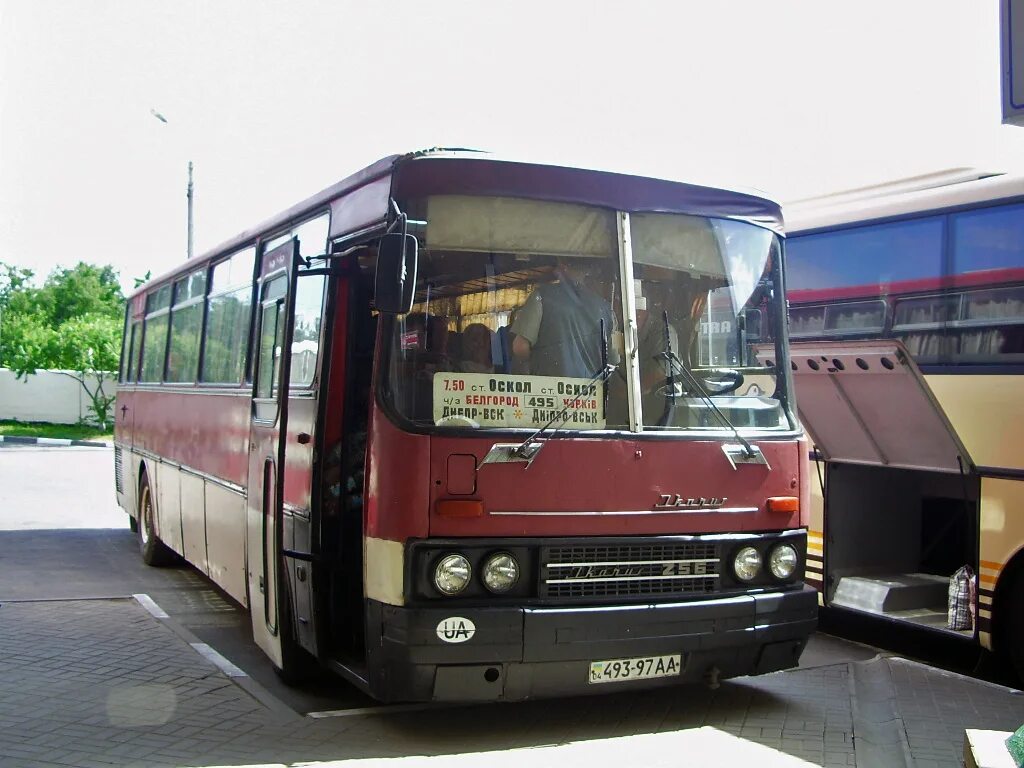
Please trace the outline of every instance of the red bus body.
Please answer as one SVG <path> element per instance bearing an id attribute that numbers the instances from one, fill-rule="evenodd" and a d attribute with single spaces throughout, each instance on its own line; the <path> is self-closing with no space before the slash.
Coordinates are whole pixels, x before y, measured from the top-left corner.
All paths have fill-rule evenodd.
<path id="1" fill-rule="evenodd" d="M 371 323 L 358 253 L 394 225 L 395 202 L 436 194 L 538 199 L 618 210 L 731 216 L 773 229 L 778 207 L 759 198 L 669 182 L 436 153 L 386 159 L 144 287 L 130 300 L 117 408 L 116 451 L 118 502 L 160 544 L 184 557 L 252 612 L 255 638 L 279 668 L 289 671 L 313 658 L 383 700 L 512 700 L 761 673 L 794 666 L 815 626 L 817 594 L 802 583 L 808 508 L 807 442 L 798 426 L 746 435 L 759 461 L 737 460 L 738 434 L 629 431 L 549 433 L 531 462 L 485 460 L 496 445 L 522 443 L 528 430 L 438 430 L 409 422 L 390 402 L 387 356 L 395 318 L 384 313 Z M 255 249 L 243 359 L 236 381 L 203 382 L 207 361 L 214 353 L 217 267 L 247 249 Z M 170 351 L 162 373 L 146 372 L 145 333 L 156 339 L 163 311 L 153 297 L 162 285 L 185 291 L 183 277 L 202 273 L 207 292 L 198 336 L 200 371 L 191 382 L 166 382 L 176 349 L 189 351 L 172 330 L 186 325 L 188 301 L 169 301 Z M 315 371 L 308 382 L 282 370 L 263 374 L 261 354 L 290 340 L 295 367 L 294 323 L 276 332 L 271 319 L 294 315 L 302 285 L 324 285 Z M 476 580 L 459 596 L 445 597 L 430 585 L 437 558 L 451 552 L 465 554 L 476 574 L 494 552 L 514 555 L 521 572 L 510 594 L 490 594 Z M 752 545 L 765 559 L 778 543 L 791 543 L 801 561 L 791 581 L 760 575 L 742 584 L 730 569 L 737 550 Z M 322 261 L 302 260 L 297 226 L 315 219 L 326 228 L 326 240 L 309 253 L 328 254 Z M 348 488 L 333 483 L 332 451 L 361 464 Z M 708 567 L 707 587 L 689 593 L 666 591 L 669 578 L 690 585 Z M 621 660 L 628 677 L 606 686 L 593 677 Z M 673 658 L 679 665 L 664 676 L 647 675 L 643 664 Z M 143 487 L 148 489 L 154 509 L 142 512 Z M 244 288 L 234 288 L 237 306 L 245 309 Z M 642 679 L 628 680 L 631 661 Z M 342 502 L 328 502 L 339 486 Z M 644 591 L 655 581 L 663 592 Z"/>

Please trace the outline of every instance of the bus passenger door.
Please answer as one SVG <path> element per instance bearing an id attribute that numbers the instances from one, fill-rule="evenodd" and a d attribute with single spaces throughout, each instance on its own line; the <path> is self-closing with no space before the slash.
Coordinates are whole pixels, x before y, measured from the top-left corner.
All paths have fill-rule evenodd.
<path id="1" fill-rule="evenodd" d="M 283 510 L 282 442 L 287 432 L 287 409 L 281 406 L 286 402 L 288 375 L 289 355 L 284 355 L 287 319 L 291 310 L 290 277 L 298 242 L 294 239 L 262 255 L 253 356 L 253 389 L 249 443 L 249 464 L 247 498 L 247 569 L 250 613 L 255 641 L 279 669 L 284 667 L 282 652 L 279 563 L 282 546 Z"/>

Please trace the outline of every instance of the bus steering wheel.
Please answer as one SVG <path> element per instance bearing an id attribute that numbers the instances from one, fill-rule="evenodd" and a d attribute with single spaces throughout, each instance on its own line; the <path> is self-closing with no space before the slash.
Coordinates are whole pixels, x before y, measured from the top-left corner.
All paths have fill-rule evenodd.
<path id="1" fill-rule="evenodd" d="M 690 371 L 708 395 L 720 395 L 735 392 L 744 382 L 744 375 L 739 370 L 722 368 L 705 370 Z M 665 384 L 656 390 L 659 395 L 667 398 L 685 396 L 694 393 L 692 388 L 679 376 L 673 378 L 673 385 L 666 379 Z"/>
<path id="2" fill-rule="evenodd" d="M 715 395 L 727 394 L 738 389 L 744 383 L 744 376 L 739 370 L 723 368 L 709 370 L 696 373 L 708 394 Z"/>

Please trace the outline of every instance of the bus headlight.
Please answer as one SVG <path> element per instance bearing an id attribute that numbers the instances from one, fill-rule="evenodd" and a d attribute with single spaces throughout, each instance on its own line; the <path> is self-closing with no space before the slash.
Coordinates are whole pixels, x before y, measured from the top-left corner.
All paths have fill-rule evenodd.
<path id="1" fill-rule="evenodd" d="M 462 592 L 470 582 L 472 568 L 468 560 L 462 554 L 451 554 L 441 559 L 434 568 L 434 585 L 443 594 L 451 596 Z"/>
<path id="2" fill-rule="evenodd" d="M 519 579 L 519 567 L 513 556 L 507 553 L 499 553 L 494 555 L 487 560 L 483 570 L 483 580 L 487 589 L 493 593 L 499 594 L 507 592 L 513 588 Z"/>
<path id="3" fill-rule="evenodd" d="M 795 548 L 788 544 L 780 544 L 773 549 L 769 556 L 768 566 L 770 571 L 775 578 L 782 580 L 789 579 L 794 573 L 798 564 L 799 557 Z"/>
<path id="4" fill-rule="evenodd" d="M 742 581 L 748 582 L 754 579 L 760 571 L 762 562 L 759 552 L 753 547 L 744 547 L 737 552 L 734 559 L 734 571 L 736 576 Z"/>

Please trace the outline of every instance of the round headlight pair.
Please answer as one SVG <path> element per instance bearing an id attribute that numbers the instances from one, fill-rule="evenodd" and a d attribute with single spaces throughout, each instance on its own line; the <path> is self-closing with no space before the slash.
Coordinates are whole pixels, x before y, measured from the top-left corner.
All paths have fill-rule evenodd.
<path id="1" fill-rule="evenodd" d="M 467 588 L 472 576 L 472 567 L 468 559 L 460 554 L 450 554 L 439 560 L 434 570 L 434 585 L 441 593 L 450 596 L 457 595 Z M 487 589 L 493 593 L 500 594 L 507 592 L 515 586 L 519 577 L 519 567 L 514 557 L 507 553 L 498 553 L 489 557 L 483 567 L 482 578 Z"/>
<path id="2" fill-rule="evenodd" d="M 760 572 L 762 564 L 762 559 L 760 554 L 756 548 L 747 546 L 738 551 L 734 559 L 734 571 L 738 579 L 742 581 L 752 581 Z"/>
<path id="3" fill-rule="evenodd" d="M 783 580 L 790 578 L 795 571 L 799 561 L 799 557 L 795 548 L 789 544 L 784 543 L 775 546 L 769 554 L 767 566 L 770 572 L 776 579 Z M 756 548 L 747 546 L 739 550 L 734 559 L 734 571 L 738 579 L 747 582 L 752 581 L 760 572 L 762 565 L 762 557 Z"/>
<path id="4" fill-rule="evenodd" d="M 799 557 L 797 551 L 792 545 L 783 543 L 776 546 L 772 549 L 769 555 L 768 564 L 769 569 L 775 578 L 782 580 L 788 579 L 792 577 L 799 563 Z"/>
<path id="5" fill-rule="evenodd" d="M 436 564 L 434 571 L 434 583 L 436 588 L 445 595 L 455 595 L 463 591 L 469 584 L 472 573 L 472 568 L 467 558 L 460 554 L 452 554 L 444 557 Z"/>

